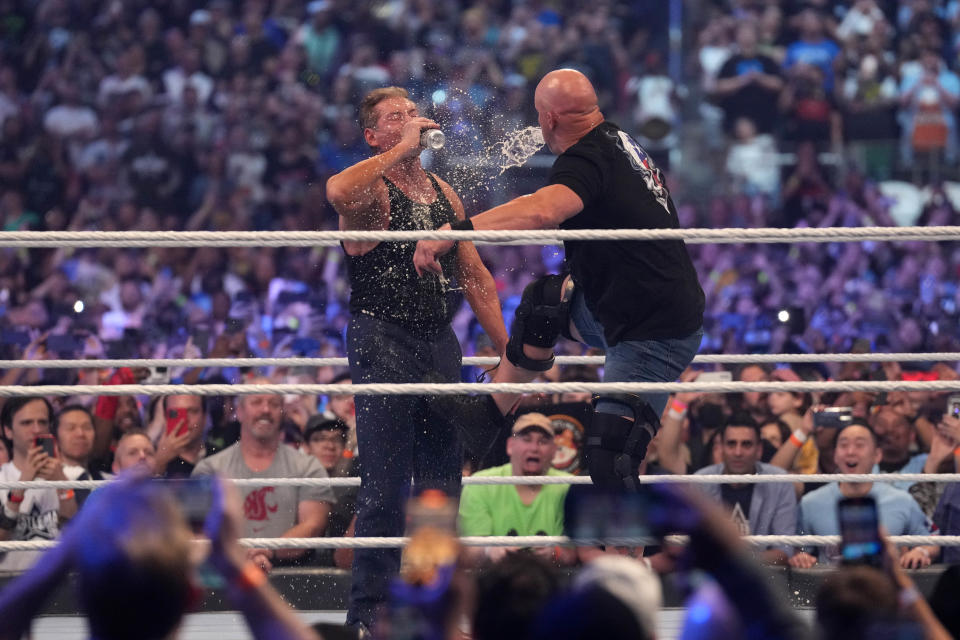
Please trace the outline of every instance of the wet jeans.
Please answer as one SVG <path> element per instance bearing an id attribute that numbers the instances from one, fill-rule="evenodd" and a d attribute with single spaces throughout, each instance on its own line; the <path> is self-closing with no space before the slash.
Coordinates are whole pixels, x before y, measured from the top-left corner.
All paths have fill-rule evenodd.
<path id="1" fill-rule="evenodd" d="M 458 497 L 462 467 L 462 453 L 455 426 L 430 410 L 429 398 L 422 396 L 384 396 L 356 395 L 356 405 L 359 471 L 362 481 L 357 500 L 356 537 L 402 536 L 404 532 L 404 505 L 411 492 L 411 480 L 416 492 L 425 488 L 438 488 Z M 348 324 L 347 350 L 353 384 L 460 382 L 461 353 L 458 340 L 449 326 L 431 339 L 418 338 L 398 325 L 357 313 Z M 390 583 L 399 570 L 401 554 L 399 549 L 357 549 L 354 553 L 352 586 L 347 621 L 349 625 L 361 622 L 372 629 L 377 607 L 385 601 Z"/>
<path id="2" fill-rule="evenodd" d="M 603 382 L 675 382 L 690 363 L 700 347 L 703 331 L 699 329 L 686 337 L 671 339 L 625 340 L 611 347 L 607 345 L 602 326 L 595 318 L 586 305 L 584 297 L 580 291 L 575 291 L 571 306 L 571 319 L 586 344 L 606 351 Z M 658 417 L 662 414 L 670 394 L 665 392 L 641 394 Z M 609 413 L 632 417 L 632 412 L 621 403 L 606 401 L 601 397 L 596 409 L 600 413 Z"/>

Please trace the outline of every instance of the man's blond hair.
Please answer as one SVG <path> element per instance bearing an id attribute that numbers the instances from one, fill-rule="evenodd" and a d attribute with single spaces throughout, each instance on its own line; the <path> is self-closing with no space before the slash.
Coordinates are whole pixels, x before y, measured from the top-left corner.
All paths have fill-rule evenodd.
<path id="1" fill-rule="evenodd" d="M 393 86 L 376 89 L 368 93 L 363 99 L 359 107 L 359 122 L 364 129 L 376 127 L 377 119 L 377 115 L 375 111 L 375 107 L 384 100 L 397 97 L 402 98 L 409 98 L 409 94 L 407 90 L 401 87 Z"/>

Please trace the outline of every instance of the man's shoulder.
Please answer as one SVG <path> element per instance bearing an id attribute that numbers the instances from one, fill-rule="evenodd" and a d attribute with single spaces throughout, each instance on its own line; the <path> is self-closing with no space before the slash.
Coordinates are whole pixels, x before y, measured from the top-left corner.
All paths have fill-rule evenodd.
<path id="1" fill-rule="evenodd" d="M 508 463 L 503 465 L 492 467 L 478 471 L 473 474 L 473 477 L 497 477 L 510 475 L 511 465 Z"/>
<path id="2" fill-rule="evenodd" d="M 202 459 L 195 465 L 195 472 L 203 473 L 207 468 L 217 471 L 222 471 L 233 462 L 239 450 L 239 442 L 229 446 L 217 453 Z"/>
<path id="3" fill-rule="evenodd" d="M 767 463 L 760 462 L 758 465 L 758 473 L 761 475 L 778 475 L 787 474 L 786 470 L 771 464 Z"/>
<path id="4" fill-rule="evenodd" d="M 286 444 L 280 444 L 276 454 L 281 464 L 289 468 L 293 474 L 300 475 L 319 475 L 323 477 L 329 477 L 326 471 L 316 458 L 310 455 L 304 455 Z"/>
<path id="5" fill-rule="evenodd" d="M 914 503 L 915 501 L 908 491 L 899 488 L 885 482 L 875 482 L 871 492 L 878 501 L 883 501 L 887 503 L 892 503 L 905 502 Z"/>
<path id="6" fill-rule="evenodd" d="M 827 503 L 838 500 L 839 492 L 838 486 L 834 483 L 831 483 L 805 494 L 800 501 L 801 505 L 807 505 L 819 503 Z"/>
<path id="7" fill-rule="evenodd" d="M 694 475 L 717 475 L 722 474 L 722 464 L 713 464 L 704 467 L 694 472 Z"/>

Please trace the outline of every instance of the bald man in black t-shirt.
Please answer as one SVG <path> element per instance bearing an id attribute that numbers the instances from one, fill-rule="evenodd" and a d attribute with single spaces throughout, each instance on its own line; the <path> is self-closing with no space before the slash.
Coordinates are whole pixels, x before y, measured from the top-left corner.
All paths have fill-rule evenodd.
<path id="1" fill-rule="evenodd" d="M 528 284 L 516 313 L 504 359 L 495 376 L 494 382 L 527 382 L 553 365 L 553 346 L 561 334 L 607 351 L 604 382 L 673 382 L 687 366 L 701 345 L 704 296 L 683 240 L 631 241 L 565 241 L 567 274 L 546 276 Z M 535 103 L 545 143 L 557 156 L 547 186 L 465 220 L 441 227 L 457 229 L 674 229 L 679 227 L 676 211 L 662 174 L 642 147 L 627 133 L 605 119 L 598 107 L 595 90 L 586 76 L 574 70 L 562 69 L 547 74 L 536 88 Z M 586 440 L 588 470 L 595 484 L 637 490 L 637 470 L 658 427 L 668 393 L 600 395 Z M 420 241 L 413 260 L 419 273 L 439 272 L 437 258 L 451 249 L 452 241 Z M 513 394 L 495 394 L 494 401 L 502 413 L 508 413 L 519 398 Z"/>

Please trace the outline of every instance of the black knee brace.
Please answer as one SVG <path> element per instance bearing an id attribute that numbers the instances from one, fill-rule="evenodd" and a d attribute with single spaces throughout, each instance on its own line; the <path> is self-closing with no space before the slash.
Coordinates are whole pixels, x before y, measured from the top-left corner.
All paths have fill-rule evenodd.
<path id="1" fill-rule="evenodd" d="M 632 409 L 634 421 L 615 414 L 594 412 L 585 442 L 588 471 L 595 487 L 639 491 L 638 468 L 645 456 L 650 442 L 659 430 L 660 421 L 648 403 L 638 396 L 629 394 L 612 397 L 605 396 L 605 400 L 616 401 Z M 599 397 L 594 397 L 595 404 Z"/>
<path id="2" fill-rule="evenodd" d="M 516 366 L 532 371 L 547 371 L 554 365 L 554 356 L 544 360 L 535 360 L 526 356 L 523 351 L 523 344 L 546 348 L 552 348 L 561 334 L 569 337 L 569 309 L 573 288 L 572 280 L 564 287 L 565 275 L 548 275 L 531 282 L 524 290 L 511 326 L 510 337 L 506 349 L 506 355 L 509 361 Z"/>

